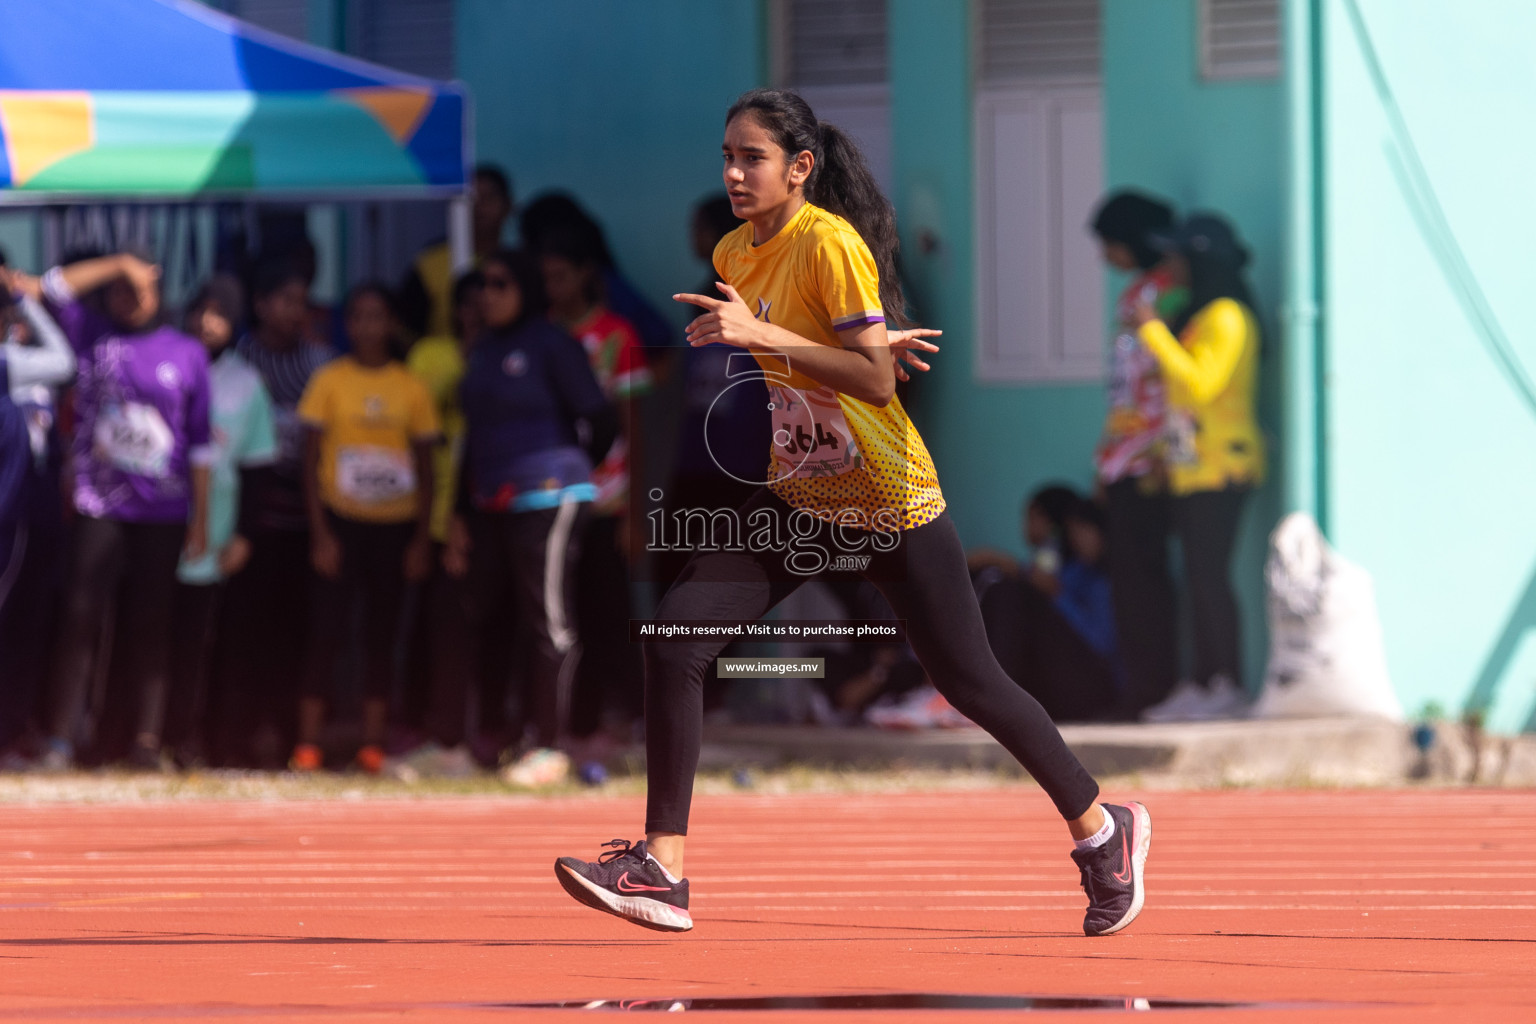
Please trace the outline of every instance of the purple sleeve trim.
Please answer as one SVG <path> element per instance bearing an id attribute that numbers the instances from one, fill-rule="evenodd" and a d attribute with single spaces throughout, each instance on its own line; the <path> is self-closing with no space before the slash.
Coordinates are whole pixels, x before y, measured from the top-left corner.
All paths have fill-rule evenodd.
<path id="1" fill-rule="evenodd" d="M 885 323 L 885 318 L 882 314 L 872 313 L 866 313 L 847 320 L 834 323 L 834 329 L 840 332 L 852 328 L 874 323 Z"/>

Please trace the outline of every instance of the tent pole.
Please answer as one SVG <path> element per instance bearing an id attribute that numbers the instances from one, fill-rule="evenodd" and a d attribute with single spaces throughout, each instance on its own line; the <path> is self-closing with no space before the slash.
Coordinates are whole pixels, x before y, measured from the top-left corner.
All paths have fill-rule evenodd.
<path id="1" fill-rule="evenodd" d="M 448 235 L 452 272 L 456 276 L 472 268 L 474 258 L 472 232 L 472 212 L 471 199 L 466 195 L 450 200 L 448 206 Z"/>

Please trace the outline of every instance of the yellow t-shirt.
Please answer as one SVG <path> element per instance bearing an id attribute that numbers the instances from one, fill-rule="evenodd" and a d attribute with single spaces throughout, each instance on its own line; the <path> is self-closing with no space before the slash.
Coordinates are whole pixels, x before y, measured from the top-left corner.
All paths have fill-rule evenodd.
<path id="1" fill-rule="evenodd" d="M 936 519 L 946 508 L 929 452 L 896 398 L 881 409 L 842 394 L 794 370 L 792 352 L 786 357 L 756 356 L 769 389 L 774 433 L 767 486 L 791 506 L 810 510 L 823 520 L 885 532 L 915 528 Z M 776 236 L 755 247 L 750 223 L 722 238 L 713 255 L 722 280 L 733 286 L 757 317 L 819 344 L 842 347 L 838 331 L 884 320 L 876 265 L 864 241 L 847 221 L 807 202 Z"/>
<path id="2" fill-rule="evenodd" d="M 321 432 L 319 483 L 321 501 L 339 516 L 367 522 L 396 523 L 416 518 L 416 476 L 412 442 L 436 438 L 440 431 L 437 414 L 426 386 L 397 361 L 378 368 L 364 367 L 348 356 L 325 365 L 312 376 L 297 408 L 298 416 L 306 425 Z"/>
<path id="3" fill-rule="evenodd" d="M 425 384 L 433 400 L 442 429 L 442 442 L 434 450 L 434 500 L 431 527 L 432 538 L 441 542 L 445 541 L 453 504 L 463 440 L 464 420 L 459 401 L 459 388 L 465 373 L 466 363 L 460 343 L 455 337 L 424 337 L 412 347 L 407 358 L 407 368 Z"/>

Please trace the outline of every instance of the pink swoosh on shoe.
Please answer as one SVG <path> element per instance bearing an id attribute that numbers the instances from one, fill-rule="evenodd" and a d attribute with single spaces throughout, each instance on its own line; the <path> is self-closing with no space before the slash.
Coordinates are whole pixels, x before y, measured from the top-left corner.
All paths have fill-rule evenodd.
<path id="1" fill-rule="evenodd" d="M 657 887 L 630 882 L 627 870 L 618 879 L 614 886 L 621 892 L 639 892 L 648 891 L 665 892 L 669 891 L 669 887 Z"/>

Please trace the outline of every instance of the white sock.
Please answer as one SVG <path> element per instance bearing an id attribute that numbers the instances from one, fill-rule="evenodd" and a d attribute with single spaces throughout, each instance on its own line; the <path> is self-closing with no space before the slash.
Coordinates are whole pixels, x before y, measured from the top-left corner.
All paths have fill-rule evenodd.
<path id="1" fill-rule="evenodd" d="M 655 864 L 669 882 L 674 885 L 678 884 L 680 880 L 672 875 L 653 855 L 648 853 L 647 859 Z"/>
<path id="2" fill-rule="evenodd" d="M 1097 848 L 1107 843 L 1114 836 L 1116 826 L 1113 818 L 1108 809 L 1100 805 L 1104 815 L 1104 824 L 1095 834 L 1084 839 L 1074 841 L 1075 849 L 1082 850 Z"/>

